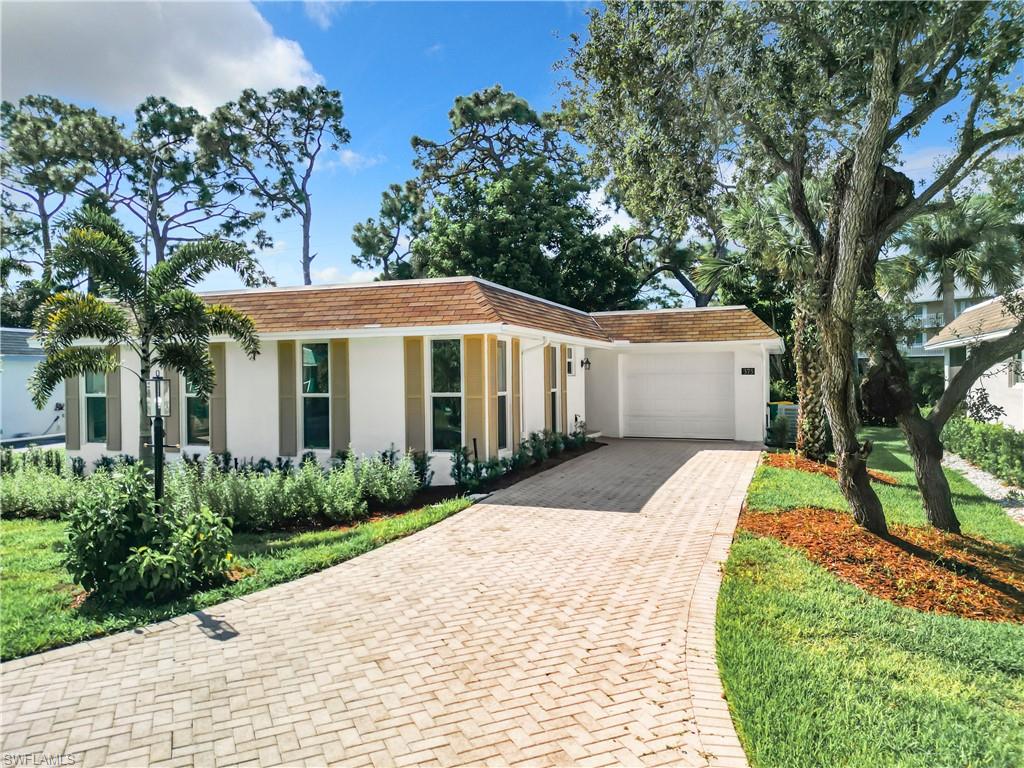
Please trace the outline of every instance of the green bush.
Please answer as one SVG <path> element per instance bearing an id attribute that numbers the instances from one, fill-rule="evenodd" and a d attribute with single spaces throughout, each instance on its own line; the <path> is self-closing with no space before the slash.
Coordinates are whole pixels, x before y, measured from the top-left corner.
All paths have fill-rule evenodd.
<path id="1" fill-rule="evenodd" d="M 528 436 L 528 442 L 530 454 L 534 464 L 540 465 L 548 458 L 549 452 L 547 442 L 543 433 L 533 432 Z"/>
<path id="2" fill-rule="evenodd" d="M 0 451 L 0 473 L 5 474 L 28 468 L 33 468 L 48 472 L 53 475 L 68 476 L 75 474 L 81 475 L 81 471 L 76 472 L 73 463 L 62 448 L 42 448 L 33 446 L 23 451 L 15 451 L 10 448 L 5 448 Z"/>
<path id="3" fill-rule="evenodd" d="M 1005 425 L 979 422 L 964 416 L 955 416 L 948 421 L 942 432 L 942 439 L 946 448 L 979 467 L 1012 484 L 1024 486 L 1024 434 Z"/>
<path id="4" fill-rule="evenodd" d="M 482 483 L 482 467 L 480 463 L 471 460 L 468 447 L 461 447 L 452 450 L 452 460 L 451 477 L 454 484 L 459 488 L 467 492 L 476 492 Z"/>
<path id="5" fill-rule="evenodd" d="M 358 475 L 355 461 L 347 461 L 327 474 L 324 483 L 324 515 L 333 522 L 344 523 L 352 523 L 366 517 L 368 505 L 363 495 L 363 489 Z"/>
<path id="6" fill-rule="evenodd" d="M 393 455 L 384 454 L 362 458 L 357 461 L 356 469 L 365 497 L 376 501 L 386 508 L 396 508 L 406 504 L 420 487 L 420 482 L 411 456 L 405 455 L 396 461 Z"/>
<path id="7" fill-rule="evenodd" d="M 83 492 L 76 506 L 67 513 L 68 546 L 65 564 L 77 583 L 100 595 L 117 599 L 135 599 L 162 600 L 187 591 L 220 575 L 227 567 L 231 530 L 227 522 L 193 495 L 166 500 L 162 512 L 156 510 L 149 480 L 143 467 L 136 464 L 125 464 L 108 473 L 95 473 L 82 482 Z"/>
<path id="8" fill-rule="evenodd" d="M 0 508 L 4 517 L 16 518 L 25 517 L 58 519 L 75 506 L 80 494 L 82 481 L 69 474 L 55 474 L 51 469 L 26 463 L 18 469 L 4 472 L 0 477 Z"/>

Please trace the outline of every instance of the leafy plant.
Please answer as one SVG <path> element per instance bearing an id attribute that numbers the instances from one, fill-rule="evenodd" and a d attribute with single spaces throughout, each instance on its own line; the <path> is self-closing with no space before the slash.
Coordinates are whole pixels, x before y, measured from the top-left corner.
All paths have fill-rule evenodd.
<path id="1" fill-rule="evenodd" d="M 27 464 L 15 470 L 4 471 L 0 476 L 0 508 L 4 517 L 13 518 L 26 517 L 58 519 L 74 507 L 81 493 L 82 479 L 68 475 L 59 475 L 38 466 Z"/>
<path id="2" fill-rule="evenodd" d="M 972 419 L 979 422 L 993 422 L 1006 414 L 1005 408 L 991 402 L 987 390 L 983 386 L 972 389 L 964 399 L 964 405 L 967 415 Z"/>
<path id="3" fill-rule="evenodd" d="M 784 447 L 788 444 L 789 438 L 789 420 L 787 416 L 783 414 L 778 414 L 772 420 L 768 432 L 768 441 L 770 445 L 778 447 Z"/>
<path id="4" fill-rule="evenodd" d="M 958 416 L 950 419 L 945 425 L 941 437 L 946 448 L 981 468 L 1012 484 L 1024 486 L 1024 434 L 1005 425 L 984 423 L 967 417 Z"/>
<path id="5" fill-rule="evenodd" d="M 411 456 L 405 455 L 392 464 L 390 455 L 386 453 L 361 459 L 357 463 L 357 471 L 364 495 L 370 499 L 374 499 L 386 508 L 395 508 L 406 504 L 418 489 L 420 484 Z"/>
<path id="6" fill-rule="evenodd" d="M 352 523 L 365 517 L 367 513 L 367 503 L 363 495 L 363 486 L 357 472 L 356 461 L 349 460 L 327 474 L 324 479 L 323 514 L 333 522 L 344 523 Z"/>
<path id="7" fill-rule="evenodd" d="M 429 454 L 423 451 L 413 451 L 411 455 L 416 475 L 420 483 L 420 488 L 425 488 L 430 485 L 434 476 L 434 472 L 430 467 L 431 458 Z"/>
<path id="8" fill-rule="evenodd" d="M 454 484 L 459 488 L 467 492 L 474 492 L 480 487 L 482 480 L 482 473 L 479 463 L 471 461 L 468 447 L 453 448 L 451 462 L 452 462 L 451 475 Z"/>
<path id="9" fill-rule="evenodd" d="M 68 531 L 67 567 L 75 580 L 88 590 L 116 599 L 163 599 L 183 592 L 220 574 L 226 568 L 231 532 L 226 521 L 196 499 L 164 505 L 163 512 L 158 515 L 145 469 L 136 463 L 118 466 L 109 476 L 99 472 L 82 482 L 85 489 L 79 502 L 66 516 Z"/>
<path id="10" fill-rule="evenodd" d="M 531 432 L 528 438 L 529 451 L 534 465 L 540 465 L 547 459 L 549 454 L 547 441 L 544 434 L 536 432 Z"/>

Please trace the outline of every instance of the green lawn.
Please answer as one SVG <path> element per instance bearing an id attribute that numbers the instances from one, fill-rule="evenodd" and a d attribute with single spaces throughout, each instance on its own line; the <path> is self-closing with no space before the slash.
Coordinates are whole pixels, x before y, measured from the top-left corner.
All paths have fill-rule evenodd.
<path id="1" fill-rule="evenodd" d="M 779 542 L 741 531 L 731 549 L 718 606 L 717 629 L 718 661 L 735 723 L 751 763 L 757 768 L 781 766 L 920 766 L 924 768 L 1024 765 L 1024 627 L 925 614 L 880 600 L 842 581 Z M 798 471 L 759 467 L 748 497 L 748 508 L 760 510 L 813 506 L 846 509 L 831 479 Z M 870 465 L 898 477 L 901 485 L 889 488 L 876 484 L 890 522 L 925 524 L 909 460 L 897 430 L 870 430 L 876 445 Z M 956 508 L 965 532 L 1016 546 L 1024 553 L 1024 530 L 959 474 L 949 472 Z"/>
<path id="2" fill-rule="evenodd" d="M 235 534 L 231 550 L 240 565 L 255 572 L 237 582 L 202 591 L 176 601 L 154 606 L 104 607 L 87 603 L 77 610 L 71 607 L 78 589 L 61 563 L 65 532 L 61 522 L 25 519 L 0 521 L 0 586 L 3 608 L 0 624 L 0 651 L 4 660 L 142 625 L 190 612 L 305 575 L 344 561 L 445 519 L 471 505 L 465 497 L 435 504 L 401 516 L 363 523 L 347 531 L 330 530 L 302 533 Z"/>

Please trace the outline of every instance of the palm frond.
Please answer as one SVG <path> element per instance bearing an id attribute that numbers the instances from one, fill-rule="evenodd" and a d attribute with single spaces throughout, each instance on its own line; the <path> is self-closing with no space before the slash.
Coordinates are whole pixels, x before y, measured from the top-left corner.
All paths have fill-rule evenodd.
<path id="1" fill-rule="evenodd" d="M 65 291 L 48 298 L 36 311 L 35 328 L 44 349 L 48 355 L 71 346 L 78 339 L 92 339 L 104 344 L 124 344 L 131 338 L 131 325 L 126 313 L 118 306 L 91 295 Z"/>
<path id="2" fill-rule="evenodd" d="M 227 305 L 218 304 L 208 306 L 206 311 L 210 330 L 212 334 L 219 334 L 226 335 L 239 343 L 250 359 L 255 359 L 260 350 L 260 341 L 255 324 L 250 317 Z"/>
<path id="3" fill-rule="evenodd" d="M 160 343 L 155 349 L 155 362 L 166 371 L 172 370 L 182 374 L 194 386 L 201 397 L 208 397 L 212 392 L 215 381 L 215 370 L 209 354 L 209 345 L 204 341 L 196 339 L 194 340 L 171 340 Z"/>
<path id="4" fill-rule="evenodd" d="M 125 302 L 137 300 L 145 288 L 142 266 L 134 247 L 126 248 L 123 238 L 111 235 L 101 230 L 89 227 L 73 227 L 66 232 L 51 252 L 54 276 L 58 282 L 71 283 L 81 274 L 86 273 L 101 285 L 104 293 Z"/>
<path id="5" fill-rule="evenodd" d="M 42 409 L 57 386 L 66 379 L 76 376 L 82 376 L 90 372 L 112 372 L 119 367 L 118 359 L 113 346 L 101 347 L 69 346 L 49 352 L 44 360 L 39 363 L 28 381 L 28 390 L 37 409 Z"/>
<path id="6" fill-rule="evenodd" d="M 166 260 L 155 266 L 150 272 L 149 279 L 155 291 L 160 292 L 181 286 L 190 287 L 196 285 L 211 273 L 219 269 L 231 269 L 247 287 L 271 286 L 274 282 L 242 244 L 214 237 L 197 241 L 185 243 L 176 248 Z"/>

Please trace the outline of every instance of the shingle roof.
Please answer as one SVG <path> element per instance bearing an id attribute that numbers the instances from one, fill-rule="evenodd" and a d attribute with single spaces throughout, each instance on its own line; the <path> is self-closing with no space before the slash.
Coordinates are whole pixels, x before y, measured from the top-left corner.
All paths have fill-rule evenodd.
<path id="1" fill-rule="evenodd" d="M 746 307 L 708 307 L 704 308 L 602 313 L 595 313 L 594 317 L 611 338 L 636 343 L 720 341 L 778 340 L 778 336 L 771 328 Z"/>
<path id="2" fill-rule="evenodd" d="M 33 344 L 30 340 L 35 331 L 31 329 L 7 328 L 0 328 L 0 354 L 9 355 L 45 356 L 42 348 L 37 344 Z"/>
<path id="3" fill-rule="evenodd" d="M 1020 321 L 1005 308 L 1002 299 L 994 299 L 968 308 L 925 344 L 926 348 L 942 345 L 956 346 L 956 342 L 961 342 L 965 345 L 973 339 L 992 333 L 1009 330 L 1016 326 Z"/>
<path id="4" fill-rule="evenodd" d="M 428 280 L 392 281 L 360 285 L 284 288 L 202 293 L 208 303 L 227 304 L 250 316 L 261 333 L 282 333 L 294 331 L 327 331 L 372 328 L 420 327 L 502 323 L 599 341 L 624 340 L 635 342 L 674 341 L 771 340 L 778 336 L 751 312 L 743 307 L 590 314 L 472 277 Z"/>

